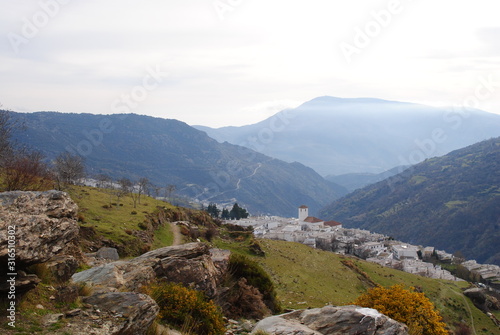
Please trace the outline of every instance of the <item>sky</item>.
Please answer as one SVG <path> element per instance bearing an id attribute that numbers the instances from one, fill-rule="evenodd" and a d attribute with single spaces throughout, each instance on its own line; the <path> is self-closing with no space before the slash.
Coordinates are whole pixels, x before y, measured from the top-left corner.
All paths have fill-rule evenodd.
<path id="1" fill-rule="evenodd" d="M 345 1 L 323 0 L 81 0 L 0 0 L 0 105 L 18 112 L 49 111 L 102 114 L 133 113 L 180 120 L 192 125 L 204 125 L 213 127 L 246 125 L 260 121 L 282 110 L 324 95 L 347 98 L 366 97 L 421 103 L 436 106 L 470 106 L 500 114 L 500 2 L 496 0 L 465 1 L 461 0 L 363 0 Z"/>

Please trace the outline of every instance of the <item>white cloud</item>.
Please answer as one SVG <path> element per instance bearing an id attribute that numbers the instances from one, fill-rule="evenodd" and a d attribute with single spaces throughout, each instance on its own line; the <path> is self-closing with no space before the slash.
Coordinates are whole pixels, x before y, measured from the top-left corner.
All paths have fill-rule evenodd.
<path id="1" fill-rule="evenodd" d="M 40 3 L 53 3 L 59 0 L 1 2 L 0 35 L 5 37 L 0 43 L 0 100 L 4 105 L 29 110 L 52 110 L 109 113 L 109 104 L 122 92 L 127 92 L 140 82 L 146 67 L 162 63 L 170 75 L 134 112 L 179 119 L 192 124 L 204 124 L 212 126 L 236 125 L 259 121 L 280 107 L 272 107 L 302 102 L 321 95 L 348 97 L 368 96 L 389 99 L 453 105 L 473 92 L 481 76 L 493 75 L 499 81 L 500 45 L 496 38 L 499 28 L 497 14 L 500 6 L 496 0 L 462 1 L 399 0 L 401 11 L 391 16 L 389 25 L 383 26 L 348 64 L 339 47 L 340 42 L 352 43 L 358 28 L 363 30 L 375 21 L 373 14 L 389 9 L 390 0 L 339 2 L 324 0 L 303 1 L 281 0 L 270 1 L 258 0 L 225 1 L 235 6 L 221 20 L 213 6 L 214 1 L 148 0 L 71 1 L 59 9 L 28 43 L 19 46 L 19 53 L 15 54 L 7 38 L 9 33 L 21 34 L 24 23 L 42 10 Z M 500 87 L 488 100 L 482 101 L 480 107 L 500 114 Z"/>

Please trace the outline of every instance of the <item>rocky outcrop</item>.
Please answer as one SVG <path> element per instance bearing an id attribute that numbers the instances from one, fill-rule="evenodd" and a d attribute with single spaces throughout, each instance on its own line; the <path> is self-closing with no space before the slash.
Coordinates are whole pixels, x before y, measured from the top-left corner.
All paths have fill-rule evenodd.
<path id="1" fill-rule="evenodd" d="M 137 293 L 125 292 L 118 292 L 114 293 L 97 294 L 84 298 L 84 307 L 70 310 L 63 313 L 45 315 L 40 322 L 46 327 L 50 327 L 62 319 L 65 321 L 56 329 L 51 329 L 51 334 L 58 335 L 70 334 L 75 335 L 139 335 L 146 334 L 149 328 L 158 314 L 159 308 L 155 301 L 147 295 Z"/>
<path id="2" fill-rule="evenodd" d="M 262 320 L 257 324 L 252 333 L 261 330 L 273 335 L 334 335 L 341 334 L 386 335 L 408 335 L 408 330 L 406 325 L 393 320 L 373 309 L 356 306 L 324 306 L 326 307 L 306 310 L 300 310 L 277 316 L 273 316 Z"/>
<path id="3" fill-rule="evenodd" d="M 15 231 L 15 255 L 17 266 L 25 266 L 45 262 L 62 251 L 68 243 L 77 237 L 79 229 L 76 219 L 78 207 L 66 193 L 58 191 L 36 192 L 24 192 L 17 191 L 0 193 L 0 262 L 5 263 L 8 257 L 8 227 L 14 228 L 10 231 Z"/>
<path id="4" fill-rule="evenodd" d="M 227 272 L 230 253 L 219 250 L 212 250 L 205 243 L 190 243 L 182 245 L 162 248 L 151 251 L 128 261 L 117 261 L 98 266 L 72 275 L 72 281 L 76 283 L 84 283 L 93 287 L 95 293 L 84 301 L 99 310 L 118 315 L 118 321 L 124 318 L 123 322 L 113 321 L 113 317 L 103 319 L 102 326 L 111 334 L 143 334 L 158 314 L 159 307 L 150 297 L 137 293 L 141 287 L 156 279 L 165 279 L 172 282 L 181 283 L 192 288 L 203 291 L 210 297 L 215 297 Z M 84 318 L 77 328 L 88 327 Z M 88 321 L 88 326 L 92 325 Z"/>
<path id="5" fill-rule="evenodd" d="M 464 295 L 471 299 L 475 306 L 484 312 L 488 312 L 491 310 L 500 310 L 500 302 L 497 298 L 490 294 L 487 289 L 481 288 L 471 288 L 464 291 Z"/>
<path id="6" fill-rule="evenodd" d="M 89 304 L 100 310 L 113 315 L 113 319 L 109 320 L 107 328 L 111 328 L 107 334 L 144 334 L 156 317 L 159 311 L 159 307 L 155 301 L 147 295 L 130 292 L 111 292 L 113 293 L 96 294 L 84 299 L 84 302 Z M 91 322 L 88 326 L 95 328 L 95 322 Z"/>
<path id="7" fill-rule="evenodd" d="M 16 292 L 22 293 L 35 287 L 41 281 L 35 274 L 28 274 L 26 268 L 31 265 L 42 263 L 51 271 L 55 279 L 62 281 L 69 279 L 78 267 L 79 260 L 69 254 L 82 254 L 73 242 L 78 237 L 79 227 L 76 219 L 78 207 L 66 193 L 58 191 L 36 192 L 26 192 L 17 191 L 0 193 L 0 264 L 4 270 L 9 263 L 10 272 L 16 272 L 15 283 Z M 1 273 L 0 278 L 0 292 L 4 292 L 9 288 L 4 279 L 5 273 Z"/>
<path id="8" fill-rule="evenodd" d="M 183 245 L 162 248 L 151 251 L 128 261 L 118 261 L 106 264 L 77 273 L 72 276 L 72 281 L 90 284 L 99 292 L 128 291 L 139 291 L 140 287 L 156 278 L 161 278 L 173 282 L 181 283 L 192 288 L 203 291 L 212 298 L 217 294 L 218 288 L 221 284 L 227 271 L 229 253 L 223 253 L 213 250 L 213 257 L 209 246 L 203 243 L 189 243 Z"/>

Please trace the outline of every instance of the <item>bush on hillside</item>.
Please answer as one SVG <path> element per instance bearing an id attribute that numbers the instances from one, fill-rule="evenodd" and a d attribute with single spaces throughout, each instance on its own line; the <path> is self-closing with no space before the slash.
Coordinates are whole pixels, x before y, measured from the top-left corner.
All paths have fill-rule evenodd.
<path id="1" fill-rule="evenodd" d="M 159 318 L 168 325 L 176 327 L 187 333 L 203 335 L 221 335 L 225 333 L 223 317 L 217 306 L 211 300 L 207 299 L 204 293 L 191 289 L 185 287 L 179 284 L 166 282 L 150 284 L 144 291 L 156 301 L 160 307 Z"/>
<path id="2" fill-rule="evenodd" d="M 404 323 L 408 326 L 410 334 L 433 335 L 448 335 L 449 333 L 446 329 L 446 325 L 442 322 L 442 318 L 431 301 L 422 293 L 416 292 L 412 287 L 409 291 L 401 285 L 395 285 L 388 288 L 379 286 L 371 289 L 359 297 L 354 302 L 355 305 L 376 309 L 381 313 L 397 321 Z"/>
<path id="3" fill-rule="evenodd" d="M 233 319 L 238 319 L 242 318 L 251 319 L 261 319 L 271 314 L 269 308 L 265 305 L 262 293 L 256 288 L 247 284 L 247 280 L 245 278 L 241 278 L 237 281 L 230 285 L 230 289 L 226 291 L 219 297 L 217 301 L 222 308 L 226 317 Z"/>
<path id="4" fill-rule="evenodd" d="M 245 278 L 248 284 L 258 289 L 263 296 L 264 302 L 269 309 L 274 313 L 278 313 L 281 312 L 281 305 L 277 297 L 272 280 L 266 271 L 256 262 L 242 255 L 232 253 L 230 257 L 229 264 L 229 272 L 236 281 L 242 278 Z"/>

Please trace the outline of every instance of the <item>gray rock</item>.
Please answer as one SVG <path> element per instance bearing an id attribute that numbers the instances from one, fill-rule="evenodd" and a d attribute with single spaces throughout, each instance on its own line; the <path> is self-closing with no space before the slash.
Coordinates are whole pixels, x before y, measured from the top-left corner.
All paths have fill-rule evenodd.
<path id="1" fill-rule="evenodd" d="M 66 193 L 57 191 L 48 191 L 46 192 L 8 192 L 0 193 L 0 261 L 5 262 L 8 257 L 8 226 L 15 226 L 16 259 L 18 267 L 45 262 L 62 251 L 68 243 L 78 236 L 79 228 L 76 218 L 78 207 Z"/>
<path id="2" fill-rule="evenodd" d="M 215 296 L 217 288 L 222 282 L 227 269 L 229 254 L 225 254 L 227 259 L 225 261 L 221 253 L 217 259 L 217 267 L 212 258 L 208 245 L 201 243 L 189 243 L 182 245 L 162 248 L 151 251 L 128 261 L 117 261 L 76 273 L 72 277 L 72 281 L 91 284 L 98 287 L 101 292 L 121 290 L 138 291 L 140 287 L 150 282 L 155 278 L 164 278 L 170 281 L 181 283 L 193 288 L 204 291 L 210 296 Z"/>
<path id="3" fill-rule="evenodd" d="M 47 268 L 53 275 L 58 281 L 63 282 L 69 280 L 74 273 L 75 273 L 78 268 L 79 264 L 78 260 L 74 257 L 69 255 L 58 255 L 53 257 L 47 262 L 44 264 Z"/>
<path id="4" fill-rule="evenodd" d="M 105 247 L 102 247 L 96 252 L 96 256 L 94 257 L 98 258 L 116 261 L 120 259 L 119 258 L 118 252 L 116 248 Z"/>
<path id="5" fill-rule="evenodd" d="M 374 335 L 408 335 L 408 330 L 406 325 L 389 318 L 373 309 L 358 307 L 360 306 L 324 306 L 326 307 L 307 310 L 300 310 L 277 316 L 273 316 L 262 320 L 257 324 L 252 333 L 254 333 L 258 330 L 262 330 L 271 334 L 282 335 L 288 334 L 315 335 L 357 334 Z"/>
<path id="6" fill-rule="evenodd" d="M 65 316 L 68 317 L 74 317 L 82 313 L 82 310 L 78 308 L 79 309 L 73 309 L 69 311 L 65 312 Z"/>
<path id="7" fill-rule="evenodd" d="M 65 315 L 61 314 L 49 314 L 44 316 L 42 322 L 46 327 L 49 326 L 53 325 L 60 321 L 63 317 Z"/>
<path id="8" fill-rule="evenodd" d="M 84 298 L 84 302 L 92 305 L 104 312 L 111 313 L 114 317 L 113 328 L 116 329 L 108 334 L 145 334 L 150 325 L 152 324 L 159 312 L 159 307 L 152 298 L 144 294 L 129 292 L 113 292 L 111 293 L 97 294 Z"/>

